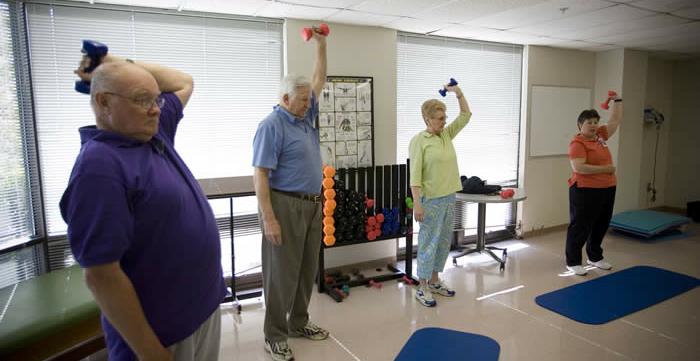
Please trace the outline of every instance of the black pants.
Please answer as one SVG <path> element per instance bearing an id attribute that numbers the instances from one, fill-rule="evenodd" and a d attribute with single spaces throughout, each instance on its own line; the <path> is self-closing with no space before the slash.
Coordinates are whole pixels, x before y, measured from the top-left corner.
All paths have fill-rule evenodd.
<path id="1" fill-rule="evenodd" d="M 566 260 L 567 266 L 582 265 L 582 248 L 585 243 L 589 261 L 597 262 L 603 259 L 602 240 L 609 226 L 613 211 L 616 187 L 602 188 L 578 188 L 576 183 L 569 188 L 570 212 L 570 223 L 568 227 L 566 245 Z"/>

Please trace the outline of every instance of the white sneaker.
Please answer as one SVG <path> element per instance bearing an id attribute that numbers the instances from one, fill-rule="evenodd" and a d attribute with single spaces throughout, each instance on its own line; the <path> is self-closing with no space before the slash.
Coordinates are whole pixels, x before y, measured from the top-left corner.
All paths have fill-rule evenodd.
<path id="1" fill-rule="evenodd" d="M 587 263 L 590 265 L 592 265 L 600 269 L 607 270 L 608 270 L 612 269 L 612 265 L 604 260 L 602 260 L 595 262 L 588 260 L 587 259 Z"/>
<path id="2" fill-rule="evenodd" d="M 437 304 L 433 297 L 432 293 L 430 291 L 427 286 L 424 288 L 419 286 L 415 291 L 415 298 L 423 305 L 427 307 L 433 307 Z"/>
<path id="3" fill-rule="evenodd" d="M 330 335 L 328 331 L 314 324 L 310 321 L 307 321 L 307 324 L 303 327 L 291 333 L 292 336 L 299 336 L 307 338 L 311 340 L 322 340 L 326 339 Z"/>
<path id="4" fill-rule="evenodd" d="M 566 267 L 568 270 L 573 272 L 574 274 L 582 276 L 587 274 L 587 270 L 582 266 L 581 265 L 577 265 L 575 266 L 568 266 Z"/>
<path id="5" fill-rule="evenodd" d="M 442 296 L 451 297 L 455 296 L 455 291 L 446 286 L 442 280 L 440 280 L 435 284 L 428 282 L 429 289 L 432 294 L 438 294 Z"/>
<path id="6" fill-rule="evenodd" d="M 274 361 L 289 361 L 294 360 L 293 354 L 286 341 L 272 342 L 266 339 L 265 342 L 265 350 L 270 353 L 271 357 Z"/>

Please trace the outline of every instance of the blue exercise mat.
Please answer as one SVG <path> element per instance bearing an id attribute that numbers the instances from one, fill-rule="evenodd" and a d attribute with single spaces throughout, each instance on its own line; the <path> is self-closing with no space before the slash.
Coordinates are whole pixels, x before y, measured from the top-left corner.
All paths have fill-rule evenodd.
<path id="1" fill-rule="evenodd" d="M 395 359 L 395 361 L 403 361 L 418 360 L 422 361 L 431 360 L 464 360 L 497 361 L 499 357 L 500 347 L 496 341 L 486 336 L 440 328 L 434 328 L 431 327 L 418 330 L 414 332 Z"/>
<path id="2" fill-rule="evenodd" d="M 700 279 L 658 268 L 647 266 L 636 266 L 588 281 L 538 296 L 535 300 L 538 305 L 577 321 L 588 324 L 603 324 L 658 303 L 692 289 L 700 285 Z"/>
<path id="3" fill-rule="evenodd" d="M 679 215 L 649 210 L 637 210 L 633 211 L 628 211 L 619 213 L 613 216 L 610 223 L 611 228 L 620 230 L 643 237 L 651 237 L 664 231 L 690 222 L 690 218 Z"/>

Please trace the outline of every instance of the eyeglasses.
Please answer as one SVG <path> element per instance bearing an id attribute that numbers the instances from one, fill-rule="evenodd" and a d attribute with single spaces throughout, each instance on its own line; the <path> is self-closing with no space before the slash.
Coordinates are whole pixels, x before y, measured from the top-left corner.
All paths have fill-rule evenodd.
<path id="1" fill-rule="evenodd" d="M 128 100 L 134 104 L 138 106 L 147 111 L 153 107 L 154 103 L 159 109 L 163 107 L 165 103 L 165 99 L 160 94 L 155 98 L 143 98 L 145 97 L 134 98 L 128 97 L 117 93 L 111 92 L 103 92 L 107 94 L 115 95 Z"/>

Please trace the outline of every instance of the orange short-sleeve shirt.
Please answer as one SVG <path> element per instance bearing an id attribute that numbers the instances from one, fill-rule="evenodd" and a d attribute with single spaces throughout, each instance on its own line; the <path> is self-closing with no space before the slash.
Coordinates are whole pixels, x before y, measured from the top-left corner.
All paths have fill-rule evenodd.
<path id="1" fill-rule="evenodd" d="M 608 139 L 608 131 L 607 126 L 603 125 L 598 128 L 596 138 L 589 140 L 578 134 L 574 137 L 570 143 L 568 153 L 569 159 L 581 158 L 585 158 L 587 164 L 594 165 L 612 165 L 612 156 L 609 150 L 606 142 Z M 576 183 L 578 188 L 608 188 L 616 185 L 616 179 L 615 174 L 610 173 L 588 174 L 581 174 L 574 171 L 568 181 L 569 187 Z"/>

